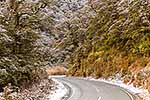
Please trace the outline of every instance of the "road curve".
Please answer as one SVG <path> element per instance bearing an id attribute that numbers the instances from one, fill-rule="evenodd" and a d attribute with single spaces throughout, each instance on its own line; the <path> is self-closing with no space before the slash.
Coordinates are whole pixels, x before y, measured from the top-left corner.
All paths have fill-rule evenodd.
<path id="1" fill-rule="evenodd" d="M 95 81 L 83 79 L 81 78 L 67 78 L 63 77 L 59 78 L 55 78 L 71 88 L 70 91 L 69 97 L 65 100 L 135 100 L 135 97 L 128 92 L 119 87 L 109 84 L 102 82 Z"/>

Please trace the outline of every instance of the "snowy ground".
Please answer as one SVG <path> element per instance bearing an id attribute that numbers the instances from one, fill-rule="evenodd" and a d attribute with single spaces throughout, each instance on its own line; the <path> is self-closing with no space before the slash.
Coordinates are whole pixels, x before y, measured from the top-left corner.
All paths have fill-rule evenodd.
<path id="1" fill-rule="evenodd" d="M 52 92 L 49 96 L 50 100 L 63 100 L 63 99 L 66 95 L 68 92 L 68 91 L 64 85 L 60 82 L 55 79 L 52 78 L 52 80 L 57 84 L 57 88 L 54 92 L 53 90 Z M 57 77 L 55 76 L 50 76 L 49 78 L 53 77 Z M 65 77 L 63 76 L 56 76 L 59 77 Z"/>
<path id="2" fill-rule="evenodd" d="M 101 78 L 97 79 L 91 77 L 85 78 L 83 79 L 90 80 L 103 82 L 114 85 L 121 87 L 135 95 L 137 95 L 141 97 L 142 99 L 143 100 L 150 100 L 150 95 L 147 90 L 143 89 L 139 87 L 139 88 L 134 87 L 133 84 L 127 84 L 123 83 L 123 81 L 119 79 L 112 79 L 110 78 L 106 80 L 106 79 Z M 57 84 L 57 88 L 54 92 L 53 90 L 52 96 L 51 94 L 50 97 L 51 99 L 49 100 L 62 100 L 65 95 L 66 95 L 68 91 L 62 83 L 54 79 L 53 79 L 58 85 Z M 64 76 L 50 76 L 50 78 L 53 77 L 66 77 Z"/>

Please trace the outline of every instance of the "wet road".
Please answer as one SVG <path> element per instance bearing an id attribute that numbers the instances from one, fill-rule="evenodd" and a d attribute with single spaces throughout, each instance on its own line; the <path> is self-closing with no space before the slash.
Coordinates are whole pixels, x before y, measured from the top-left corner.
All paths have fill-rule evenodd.
<path id="1" fill-rule="evenodd" d="M 67 100 L 135 100 L 133 95 L 121 88 L 113 85 L 102 82 L 95 81 L 83 79 L 81 78 L 70 78 L 63 77 L 59 78 L 55 78 L 60 81 L 69 87 L 70 87 L 70 92 L 68 96 Z"/>

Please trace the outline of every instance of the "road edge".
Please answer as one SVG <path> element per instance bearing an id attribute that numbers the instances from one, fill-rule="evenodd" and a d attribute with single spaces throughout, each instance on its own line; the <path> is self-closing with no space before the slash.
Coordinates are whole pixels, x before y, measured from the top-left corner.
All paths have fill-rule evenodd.
<path id="1" fill-rule="evenodd" d="M 67 100 L 71 97 L 72 93 L 72 91 L 73 91 L 71 87 L 65 83 L 62 82 L 62 84 L 66 87 L 67 91 L 66 96 L 65 94 L 62 100 Z"/>

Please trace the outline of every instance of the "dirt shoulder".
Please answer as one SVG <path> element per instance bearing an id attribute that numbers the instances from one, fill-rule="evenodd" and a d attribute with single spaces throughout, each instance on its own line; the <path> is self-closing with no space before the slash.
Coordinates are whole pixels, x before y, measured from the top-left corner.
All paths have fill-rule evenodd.
<path id="1" fill-rule="evenodd" d="M 40 81 L 36 83 L 35 83 L 31 86 L 29 88 L 25 89 L 22 90 L 17 92 L 13 92 L 12 86 L 9 86 L 5 87 L 4 92 L 0 94 L 0 100 L 32 100 L 30 99 L 35 100 L 50 100 L 49 95 L 51 95 L 52 91 L 54 91 L 58 88 L 56 88 L 57 84 L 55 84 L 55 82 L 53 80 L 49 79 L 44 79 Z"/>

